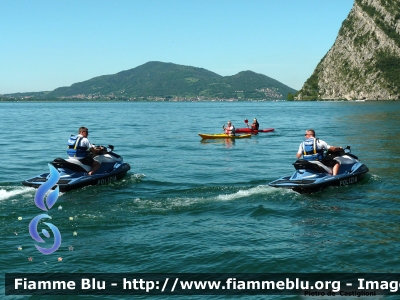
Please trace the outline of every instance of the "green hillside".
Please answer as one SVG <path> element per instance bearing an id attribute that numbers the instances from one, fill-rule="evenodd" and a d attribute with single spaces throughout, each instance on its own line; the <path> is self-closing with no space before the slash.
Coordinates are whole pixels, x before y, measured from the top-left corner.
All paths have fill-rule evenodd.
<path id="1" fill-rule="evenodd" d="M 186 99 L 190 98 L 213 99 L 286 99 L 288 94 L 297 91 L 267 76 L 249 71 L 241 72 L 233 76 L 222 76 L 202 68 L 159 62 L 149 62 L 137 67 L 111 75 L 106 75 L 93 78 L 89 80 L 73 84 L 68 87 L 61 87 L 49 92 L 42 92 L 41 97 L 48 99 L 52 98 L 104 99 L 139 100 L 145 98 L 150 100 L 154 98 L 171 99 Z M 36 92 L 35 98 L 40 97 Z"/>
<path id="2" fill-rule="evenodd" d="M 400 18 L 400 9 L 399 0 L 355 0 L 352 9 L 347 17 L 343 22 L 334 44 L 318 64 L 312 74 L 304 84 L 302 88 L 294 97 L 299 100 L 314 100 L 318 99 L 331 100 L 345 99 L 350 100 L 400 100 Z"/>

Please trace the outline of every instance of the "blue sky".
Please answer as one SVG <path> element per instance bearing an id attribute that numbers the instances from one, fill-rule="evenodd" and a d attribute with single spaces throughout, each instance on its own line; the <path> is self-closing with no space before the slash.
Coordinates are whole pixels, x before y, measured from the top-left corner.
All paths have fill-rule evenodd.
<path id="1" fill-rule="evenodd" d="M 204 68 L 223 76 L 234 75 L 241 71 L 249 70 L 266 75 L 299 90 L 322 58 L 333 45 L 341 25 L 353 7 L 353 0 L 112 0 L 0 0 L 0 94 L 22 92 L 49 91 L 98 76 L 112 74 L 139 66 L 149 61 L 159 61 Z"/>

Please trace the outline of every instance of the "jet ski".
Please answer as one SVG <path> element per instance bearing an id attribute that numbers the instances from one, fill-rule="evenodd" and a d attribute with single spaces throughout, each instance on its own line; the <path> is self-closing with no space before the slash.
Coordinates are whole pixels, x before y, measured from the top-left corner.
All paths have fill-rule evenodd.
<path id="1" fill-rule="evenodd" d="M 369 170 L 367 166 L 359 161 L 358 157 L 351 153 L 350 145 L 338 152 L 327 152 L 322 161 L 309 161 L 304 159 L 300 159 L 293 163 L 294 167 L 296 170 L 292 176 L 283 177 L 269 183 L 269 186 L 290 189 L 300 193 L 311 193 L 319 191 L 330 186 L 345 186 L 359 182 Z M 334 160 L 340 163 L 339 173 L 333 177 L 332 173 L 332 169 L 323 163 L 330 160 Z"/>
<path id="2" fill-rule="evenodd" d="M 88 175 L 91 169 L 91 166 L 87 165 L 76 159 L 68 158 L 69 159 L 57 158 L 49 163 L 59 172 L 60 178 L 57 183 L 59 187 L 59 191 L 64 192 L 84 187 L 90 185 L 100 185 L 109 183 L 123 178 L 130 169 L 130 165 L 124 162 L 122 157 L 114 152 L 113 153 L 114 146 L 110 145 L 99 155 L 104 155 L 108 157 L 110 161 L 102 162 L 99 169 L 93 175 Z M 22 181 L 22 185 L 38 188 L 49 179 L 51 173 L 44 173 Z"/>

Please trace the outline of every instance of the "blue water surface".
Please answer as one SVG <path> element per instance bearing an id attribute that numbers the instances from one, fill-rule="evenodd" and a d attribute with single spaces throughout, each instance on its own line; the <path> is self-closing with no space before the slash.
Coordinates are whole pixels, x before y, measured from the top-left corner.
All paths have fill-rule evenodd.
<path id="1" fill-rule="evenodd" d="M 97 273 L 141 272 L 146 273 L 306 273 L 361 272 L 374 273 L 399 272 L 400 208 L 399 184 L 400 141 L 400 103 L 390 101 L 342 102 L 76 102 L 0 103 L 3 159 L 0 175 L 0 263 L 3 273 L 51 272 L 70 273 L 84 272 Z M 49 213 L 62 236 L 62 244 L 54 254 L 44 255 L 37 250 L 28 230 L 29 221 L 42 212 L 34 203 L 35 189 L 23 186 L 21 181 L 34 175 L 48 172 L 48 163 L 57 157 L 66 157 L 66 141 L 81 126 L 88 126 L 90 142 L 99 145 L 113 144 L 116 150 L 131 166 L 131 170 L 123 180 L 100 186 L 62 193 Z M 267 182 L 292 173 L 297 150 L 307 128 L 315 128 L 318 137 L 335 146 L 351 146 L 352 150 L 371 170 L 367 178 L 358 184 L 308 195 L 301 195 L 292 191 L 269 187 Z M 237 140 L 201 140 L 197 133 L 221 133 L 223 124 L 230 120 L 237 128 L 246 126 L 244 119 L 259 119 L 260 128 L 274 127 L 275 131 Z M 0 282 L 0 293 L 4 294 L 4 282 Z M 42 299 L 37 296 L 26 296 L 30 299 Z M 22 299 L 15 295 L 6 299 Z"/>

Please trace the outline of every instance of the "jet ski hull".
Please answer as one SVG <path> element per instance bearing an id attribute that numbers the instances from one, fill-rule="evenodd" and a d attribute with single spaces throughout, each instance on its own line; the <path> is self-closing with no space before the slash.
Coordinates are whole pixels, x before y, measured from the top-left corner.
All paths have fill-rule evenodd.
<path id="1" fill-rule="evenodd" d="M 51 163 L 56 168 L 60 174 L 60 178 L 57 184 L 61 193 L 91 185 L 101 185 L 110 183 L 123 178 L 130 169 L 130 165 L 128 163 L 120 162 L 112 162 L 102 163 L 100 168 L 94 175 L 89 175 L 85 169 L 78 167 L 72 167 L 63 160 L 61 159 L 57 159 Z M 23 181 L 22 185 L 38 188 L 44 183 L 46 182 L 50 173 L 44 173 Z"/>
<path id="2" fill-rule="evenodd" d="M 299 193 L 311 193 L 316 192 L 322 190 L 331 186 L 345 186 L 356 183 L 362 180 L 365 175 L 368 171 L 368 167 L 366 172 L 358 174 L 338 175 L 335 176 L 329 175 L 316 179 L 311 179 L 295 180 L 291 179 L 291 176 L 283 177 L 269 183 L 270 186 L 275 187 L 291 189 Z"/>
<path id="3" fill-rule="evenodd" d="M 321 163 L 305 161 L 306 160 L 299 160 L 294 163 L 296 170 L 292 176 L 285 176 L 267 184 L 273 187 L 291 189 L 299 193 L 311 193 L 319 191 L 331 186 L 345 186 L 357 183 L 363 179 L 363 178 L 369 170 L 366 165 L 358 161 L 356 156 L 349 154 L 334 159 L 341 163 L 338 175 L 333 176 L 326 170 L 330 168 L 324 167 Z"/>

